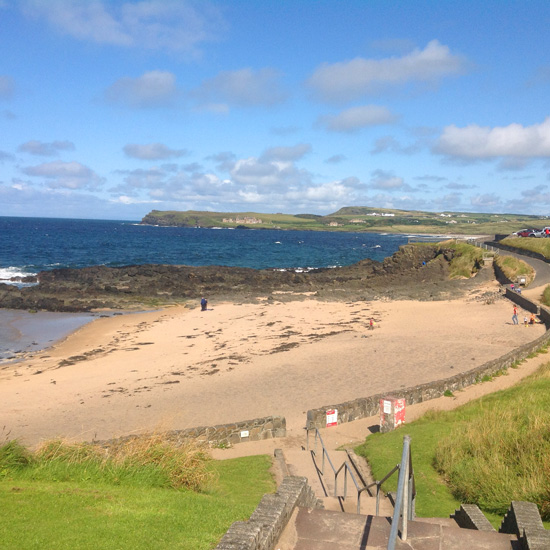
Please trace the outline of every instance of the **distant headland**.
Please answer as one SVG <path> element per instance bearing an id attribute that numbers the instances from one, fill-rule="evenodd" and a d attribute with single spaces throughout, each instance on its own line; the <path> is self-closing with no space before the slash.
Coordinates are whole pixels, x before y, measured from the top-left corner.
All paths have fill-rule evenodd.
<path id="1" fill-rule="evenodd" d="M 549 225 L 548 216 L 533 216 L 517 214 L 500 214 L 457 212 L 442 211 L 438 212 L 412 211 L 355 206 L 344 207 L 333 213 L 327 215 L 241 212 L 177 211 L 163 211 L 153 210 L 142 219 L 141 223 L 146 225 L 188 227 L 243 229 L 269 229 L 292 230 L 372 232 L 452 235 L 457 234 L 469 235 L 490 234 L 508 234 L 523 228 L 535 228 Z"/>

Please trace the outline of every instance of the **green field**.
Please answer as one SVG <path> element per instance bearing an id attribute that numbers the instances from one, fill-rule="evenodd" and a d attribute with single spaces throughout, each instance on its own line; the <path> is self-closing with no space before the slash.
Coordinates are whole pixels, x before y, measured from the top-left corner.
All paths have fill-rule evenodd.
<path id="1" fill-rule="evenodd" d="M 132 459 L 121 464 L 110 461 L 100 462 L 90 457 L 87 449 L 75 452 L 74 446 L 67 451 L 55 444 L 46 455 L 29 453 L 15 442 L 9 442 L 0 447 L 0 508 L 3 512 L 0 524 L 0 547 L 6 550 L 53 549 L 57 550 L 148 549 L 163 549 L 206 550 L 214 548 L 233 521 L 248 519 L 264 494 L 276 490 L 270 473 L 271 459 L 266 455 L 221 461 L 204 460 L 202 464 L 169 460 L 168 469 L 159 466 L 160 447 L 155 447 L 146 461 Z M 190 485 L 200 484 L 193 491 L 187 487 L 191 475 Z M 188 480 L 182 485 L 176 479 Z M 195 479 L 195 469 L 201 479 Z"/>
<path id="2" fill-rule="evenodd" d="M 548 259 L 550 259 L 550 239 L 548 238 L 510 237 L 509 237 L 499 242 L 505 245 L 530 251 L 540 253 Z"/>
<path id="3" fill-rule="evenodd" d="M 488 395 L 452 411 L 444 412 L 429 412 L 420 419 L 392 432 L 372 435 L 356 451 L 369 461 L 375 479 L 382 479 L 400 460 L 404 433 L 410 435 L 417 491 L 416 514 L 421 517 L 448 517 L 463 503 L 476 503 L 486 514 L 492 523 L 498 527 L 512 500 L 536 502 L 548 528 L 550 519 L 550 402 L 550 363 L 547 363 L 535 374 L 514 387 Z M 395 476 L 389 480 L 383 491 L 395 490 L 397 481 Z"/>
<path id="4" fill-rule="evenodd" d="M 406 233 L 421 234 L 455 234 L 476 235 L 509 234 L 524 227 L 543 226 L 548 224 L 548 218 L 513 214 L 494 214 L 472 213 L 407 211 L 391 209 L 378 209 L 367 207 L 345 207 L 329 215 L 301 214 L 293 215 L 281 213 L 231 212 L 179 211 L 153 211 L 143 218 L 142 224 L 169 226 L 234 228 L 333 231 Z"/>

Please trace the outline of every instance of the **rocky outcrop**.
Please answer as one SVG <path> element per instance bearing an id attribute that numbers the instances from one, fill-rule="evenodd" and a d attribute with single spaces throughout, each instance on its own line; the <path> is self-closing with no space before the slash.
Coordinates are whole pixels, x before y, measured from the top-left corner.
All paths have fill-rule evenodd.
<path id="1" fill-rule="evenodd" d="M 0 284 L 0 307 L 5 308 L 58 311 L 86 311 L 103 308 L 116 309 L 142 309 L 199 299 L 201 295 L 218 300 L 226 299 L 248 301 L 264 296 L 284 300 L 304 298 L 304 293 L 324 299 L 370 300 L 386 296 L 393 298 L 410 298 L 430 300 L 459 291 L 460 284 L 448 281 L 448 266 L 454 250 L 433 246 L 407 245 L 381 263 L 366 259 L 351 266 L 334 269 L 319 269 L 304 273 L 274 270 L 258 270 L 234 267 L 212 266 L 137 265 L 111 268 L 102 265 L 79 269 L 56 269 L 38 274 L 39 285 L 23 288 Z"/>

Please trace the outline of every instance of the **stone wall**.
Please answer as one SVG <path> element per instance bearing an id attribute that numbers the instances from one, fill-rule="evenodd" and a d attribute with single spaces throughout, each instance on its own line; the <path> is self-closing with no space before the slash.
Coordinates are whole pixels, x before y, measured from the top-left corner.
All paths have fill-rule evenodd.
<path id="1" fill-rule="evenodd" d="M 276 493 L 264 495 L 258 506 L 248 521 L 239 521 L 232 524 L 216 548 L 216 550 L 272 550 L 286 526 L 296 506 L 314 508 L 319 506 L 318 500 L 309 485 L 306 477 L 290 476 L 284 479 Z"/>
<path id="2" fill-rule="evenodd" d="M 474 530 L 493 532 L 495 531 L 492 525 L 476 504 L 461 504 L 460 509 L 455 511 L 456 512 L 450 516 L 455 520 L 459 527 Z"/>
<path id="3" fill-rule="evenodd" d="M 454 392 L 473 384 L 480 382 L 484 377 L 492 375 L 511 366 L 550 342 L 550 331 L 548 331 L 538 338 L 498 358 L 485 363 L 469 371 L 444 379 L 415 386 L 411 388 L 391 390 L 383 393 L 338 404 L 330 404 L 319 408 L 308 410 L 306 425 L 307 429 L 322 428 L 326 427 L 326 410 L 337 409 L 338 413 L 338 423 L 343 423 L 380 414 L 380 400 L 390 397 L 406 399 L 406 404 L 411 405 L 443 396 L 446 390 Z M 523 296 L 513 294 L 529 302 L 531 308 L 538 307 Z M 543 310 L 546 320 L 550 321 L 550 312 Z"/>
<path id="4" fill-rule="evenodd" d="M 537 505 L 531 502 L 513 501 L 502 522 L 499 532 L 504 533 L 515 534 L 518 538 L 521 544 L 522 550 L 548 550 L 550 547 L 550 532 L 546 531 L 540 517 Z"/>
<path id="5" fill-rule="evenodd" d="M 268 439 L 286 436 L 286 418 L 279 416 L 270 416 L 232 423 L 208 427 L 199 427 L 180 430 L 168 431 L 166 434 L 167 438 L 178 443 L 185 441 L 192 440 L 212 446 L 228 446 L 243 442 Z M 139 437 L 139 435 L 131 435 L 113 440 L 95 443 L 107 446 L 119 444 L 129 439 Z"/>
<path id="6" fill-rule="evenodd" d="M 505 292 L 505 297 L 519 306 L 524 309 L 532 313 L 539 314 L 539 306 L 527 298 L 517 292 L 507 288 Z"/>

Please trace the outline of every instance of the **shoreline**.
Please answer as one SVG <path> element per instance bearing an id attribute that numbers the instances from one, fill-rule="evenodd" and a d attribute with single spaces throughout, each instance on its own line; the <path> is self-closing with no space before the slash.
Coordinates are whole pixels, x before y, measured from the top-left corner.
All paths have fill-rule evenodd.
<path id="1" fill-rule="evenodd" d="M 511 306 L 504 298 L 489 305 L 483 301 L 483 293 L 496 287 L 494 282 L 460 299 L 432 302 L 406 301 L 320 301 L 307 296 L 303 301 L 287 303 L 259 298 L 257 303 L 225 302 L 213 305 L 204 313 L 198 307 L 176 306 L 159 311 L 100 319 L 83 327 L 49 350 L 0 370 L 0 415 L 10 435 L 32 444 L 56 436 L 83 439 L 107 439 L 148 429 L 178 429 L 221 424 L 272 415 L 286 416 L 288 430 L 298 430 L 304 425 L 306 410 L 437 379 L 468 370 L 545 333 L 542 325 L 526 328 L 511 324 Z M 367 326 L 371 316 L 378 326 L 371 332 Z"/>

